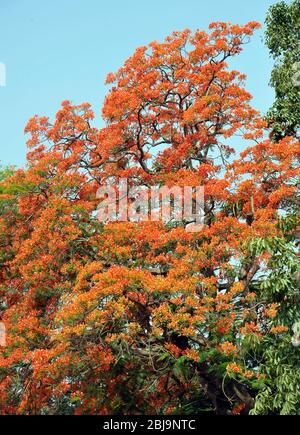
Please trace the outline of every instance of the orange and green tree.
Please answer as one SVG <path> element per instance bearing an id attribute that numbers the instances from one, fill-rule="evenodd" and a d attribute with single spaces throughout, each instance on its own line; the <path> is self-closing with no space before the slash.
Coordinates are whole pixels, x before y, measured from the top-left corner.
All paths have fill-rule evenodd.
<path id="1" fill-rule="evenodd" d="M 1 318 L 7 329 L 7 346 L 0 351 L 0 407 L 2 414 L 204 414 L 297 413 L 300 396 L 285 397 L 284 392 L 272 405 L 267 396 L 274 382 L 270 369 L 277 354 L 288 347 L 296 362 L 300 350 L 291 343 L 299 305 L 297 265 L 299 154 L 299 141 L 285 136 L 278 144 L 271 142 L 265 121 L 251 106 L 251 96 L 244 88 L 244 76 L 228 66 L 230 58 L 239 54 L 259 24 L 252 23 L 242 26 L 225 23 L 212 23 L 209 32 L 175 32 L 162 43 L 154 42 L 138 49 L 115 74 L 109 74 L 107 81 L 111 86 L 103 107 L 104 129 L 94 127 L 94 114 L 89 104 L 74 105 L 65 100 L 52 123 L 47 117 L 33 116 L 25 130 L 30 136 L 27 168 L 4 176 L 1 182 L 0 251 L 1 269 L 0 278 Z M 98 205 L 97 190 L 108 181 L 116 182 L 125 177 L 131 186 L 205 186 L 205 220 L 203 230 L 193 233 L 186 231 L 187 222 L 98 222 L 96 215 Z M 238 137 L 242 145 L 248 140 L 247 148 L 240 156 L 234 153 Z"/>

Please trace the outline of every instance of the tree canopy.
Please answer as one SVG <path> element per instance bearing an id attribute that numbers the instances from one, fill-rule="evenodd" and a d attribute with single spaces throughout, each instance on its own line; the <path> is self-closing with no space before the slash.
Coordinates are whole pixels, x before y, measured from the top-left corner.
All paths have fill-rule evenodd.
<path id="1" fill-rule="evenodd" d="M 297 365 L 299 357 L 295 325 L 299 319 L 298 211 L 299 143 L 295 137 L 285 137 L 275 143 L 271 138 L 267 123 L 251 105 L 251 97 L 244 87 L 244 76 L 227 65 L 230 58 L 239 54 L 259 24 L 251 22 L 244 26 L 213 22 L 208 32 L 175 32 L 162 43 L 154 42 L 137 50 L 117 73 L 109 75 L 107 81 L 111 86 L 103 107 L 104 129 L 94 127 L 94 113 L 88 103 L 77 105 L 64 101 L 54 120 L 38 116 L 32 117 L 25 130 L 29 135 L 28 168 L 3 176 L 0 185 L 0 253 L 1 265 L 0 284 L 1 316 L 7 331 L 7 345 L 0 351 L 0 407 L 2 414 L 238 414 L 298 414 L 300 407 Z M 132 186 L 174 185 L 203 186 L 205 194 L 205 219 L 202 231 L 189 233 L 184 222 L 99 222 L 95 215 L 98 205 L 97 190 L 109 180 L 116 181 L 125 177 Z M 237 135 L 249 145 L 237 156 L 230 140 Z"/>
<path id="2" fill-rule="evenodd" d="M 271 77 L 271 85 L 275 91 L 275 100 L 273 105 L 268 114 L 268 116 L 275 140 L 283 138 L 285 136 L 293 136 L 299 138 L 300 132 L 300 53 L 300 0 L 295 0 L 288 4 L 282 1 L 270 7 L 266 20 L 267 29 L 266 32 L 266 43 L 275 62 Z"/>

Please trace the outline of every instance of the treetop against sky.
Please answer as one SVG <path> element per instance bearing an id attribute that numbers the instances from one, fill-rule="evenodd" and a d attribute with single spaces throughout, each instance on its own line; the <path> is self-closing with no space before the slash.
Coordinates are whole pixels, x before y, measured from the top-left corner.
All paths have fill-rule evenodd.
<path id="1" fill-rule="evenodd" d="M 100 114 L 100 109 L 109 88 L 104 84 L 107 73 L 117 70 L 126 58 L 133 53 L 136 47 L 146 44 L 153 40 L 161 41 L 174 30 L 182 30 L 188 28 L 206 30 L 211 21 L 230 21 L 241 24 L 254 20 L 263 23 L 267 9 L 274 2 L 269 0 L 254 0 L 246 5 L 241 0 L 216 0 L 212 2 L 193 0 L 187 0 L 183 8 L 181 0 L 174 0 L 140 2 L 136 0 L 112 2 L 71 0 L 47 2 L 40 2 L 36 0 L 0 2 L 0 62 L 6 65 L 6 87 L 0 87 L 0 135 L 1 164 L 24 165 L 26 150 L 24 128 L 29 118 L 37 113 L 53 116 L 62 100 L 68 99 L 77 104 L 87 101 L 91 103 L 96 115 L 97 128 L 103 124 Z M 268 86 L 272 64 L 261 38 L 262 29 L 254 37 L 243 53 L 231 65 L 247 75 L 247 88 L 254 98 L 254 107 L 264 112 L 269 108 L 272 102 L 273 92 Z M 239 144 L 239 150 L 244 146 Z"/>

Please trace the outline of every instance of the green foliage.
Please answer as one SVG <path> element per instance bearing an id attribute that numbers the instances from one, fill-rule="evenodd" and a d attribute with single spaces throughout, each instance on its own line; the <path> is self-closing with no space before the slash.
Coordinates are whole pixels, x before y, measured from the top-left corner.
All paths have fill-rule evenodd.
<path id="1" fill-rule="evenodd" d="M 296 253 L 296 242 L 288 242 L 283 239 L 276 238 L 268 240 L 256 240 L 251 244 L 250 249 L 257 254 L 267 252 L 271 255 L 268 263 L 269 273 L 261 279 L 259 286 L 262 298 L 270 302 L 280 303 L 280 309 L 278 315 L 274 320 L 274 326 L 281 325 L 288 327 L 288 333 L 268 337 L 262 342 L 261 357 L 261 370 L 266 376 L 265 382 L 256 398 L 255 406 L 251 413 L 255 415 L 300 415 L 300 392 L 299 388 L 300 380 L 299 360 L 300 354 L 300 348 L 295 345 L 295 339 L 292 335 L 297 333 L 296 326 L 299 322 L 300 318 L 299 308 L 300 304 L 299 283 L 299 262 Z M 283 220 L 281 224 L 282 227 L 290 228 L 291 219 L 287 218 L 287 223 Z"/>
<path id="2" fill-rule="evenodd" d="M 12 213 L 16 211 L 16 203 L 15 199 L 9 198 L 9 190 L 5 182 L 8 178 L 14 174 L 15 170 L 12 166 L 4 167 L 0 166 L 0 216 L 2 216 L 6 213 L 4 212 L 10 210 Z M 10 258 L 12 252 L 8 248 L 10 244 L 9 239 L 10 236 L 5 229 L 2 228 L 2 225 L 0 221 L 0 268 L 4 266 L 5 262 Z"/>
<path id="3" fill-rule="evenodd" d="M 295 0 L 289 5 L 284 2 L 280 2 L 272 6 L 269 10 L 266 20 L 267 29 L 266 34 L 266 43 L 275 61 L 275 63 L 271 78 L 271 85 L 275 90 L 275 101 L 267 116 L 273 130 L 273 136 L 276 141 L 287 135 L 292 136 L 299 137 L 300 121 L 300 37 L 300 0 Z"/>
<path id="4" fill-rule="evenodd" d="M 300 349 L 292 345 L 289 334 L 285 338 L 281 337 L 275 342 L 266 343 L 266 349 L 264 353 L 264 368 L 268 380 L 265 386 L 257 396 L 256 399 L 255 408 L 251 411 L 251 415 L 300 415 L 300 392 L 299 388 L 300 380 L 299 359 L 300 353 Z"/>
<path id="5" fill-rule="evenodd" d="M 10 166 L 5 166 L 7 167 L 0 166 L 0 183 L 1 183 L 4 181 L 14 173 L 15 171 L 14 167 Z M 3 186 L 0 184 L 0 193 L 3 193 Z"/>

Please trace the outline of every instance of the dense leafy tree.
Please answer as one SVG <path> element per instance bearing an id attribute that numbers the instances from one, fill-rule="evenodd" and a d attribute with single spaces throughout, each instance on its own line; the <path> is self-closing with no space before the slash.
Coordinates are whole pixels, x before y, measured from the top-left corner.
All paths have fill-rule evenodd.
<path id="1" fill-rule="evenodd" d="M 296 194 L 286 202 L 285 217 L 280 223 L 284 236 L 279 243 L 269 244 L 268 249 L 273 252 L 273 260 L 272 273 L 264 284 L 264 294 L 273 299 L 280 301 L 282 311 L 281 318 L 294 334 L 292 347 L 289 340 L 282 340 L 269 343 L 264 355 L 265 370 L 269 378 L 269 382 L 256 398 L 256 404 L 253 414 L 297 414 L 300 408 L 298 352 L 299 340 L 299 262 L 296 254 L 299 248 L 299 196 Z M 268 118 L 272 132 L 273 141 L 280 141 L 285 135 L 299 138 L 300 116 L 299 108 L 300 98 L 300 47 L 299 43 L 300 29 L 300 4 L 299 0 L 295 0 L 288 4 L 281 1 L 270 8 L 267 17 L 266 43 L 275 61 L 275 65 L 272 73 L 271 84 L 275 90 L 275 101 L 268 114 Z M 297 180 L 299 187 L 299 174 Z"/>
<path id="2" fill-rule="evenodd" d="M 7 258 L 1 274 L 0 292 L 8 343 L 0 353 L 0 405 L 2 413 L 35 414 L 169 414 L 173 413 L 224 414 L 283 412 L 296 413 L 297 397 L 284 397 L 285 374 L 278 373 L 276 380 L 280 396 L 269 406 L 274 376 L 266 367 L 269 360 L 284 360 L 283 346 L 293 347 L 294 333 L 292 327 L 298 298 L 296 288 L 296 217 L 291 224 L 283 220 L 284 213 L 295 208 L 300 149 L 297 139 L 285 138 L 276 144 L 269 139 L 266 124 L 250 104 L 251 96 L 244 90 L 242 74 L 228 69 L 227 59 L 239 53 L 257 26 L 255 22 L 242 26 L 213 22 L 209 32 L 175 32 L 162 43 L 156 42 L 138 49 L 118 72 L 107 77 L 112 86 L 102 109 L 106 127 L 99 129 L 92 127 L 93 113 L 88 103 L 76 106 L 65 100 L 53 123 L 46 117 L 32 117 L 25 130 L 30 134 L 27 170 L 19 170 L 1 184 L 1 205 L 9 201 L 16 207 L 1 207 L 1 232 L 10 235 Z M 201 232 L 186 232 L 186 222 L 99 222 L 94 215 L 98 205 L 97 189 L 107 182 L 126 177 L 131 185 L 202 185 L 205 189 L 205 225 Z M 229 162 L 234 153 L 229 141 L 237 132 L 249 141 L 249 148 Z M 294 346 L 292 366 L 300 349 Z M 289 395 L 294 394 L 294 381 L 289 386 Z"/>
<path id="3" fill-rule="evenodd" d="M 299 138 L 300 132 L 300 27 L 300 0 L 294 0 L 289 4 L 282 1 L 270 7 L 266 22 L 267 27 L 266 36 L 266 42 L 271 54 L 275 60 L 275 65 L 272 73 L 271 84 L 275 90 L 275 101 L 268 114 L 269 121 L 273 130 L 273 135 L 275 140 L 281 139 L 285 136 L 295 136 Z"/>

